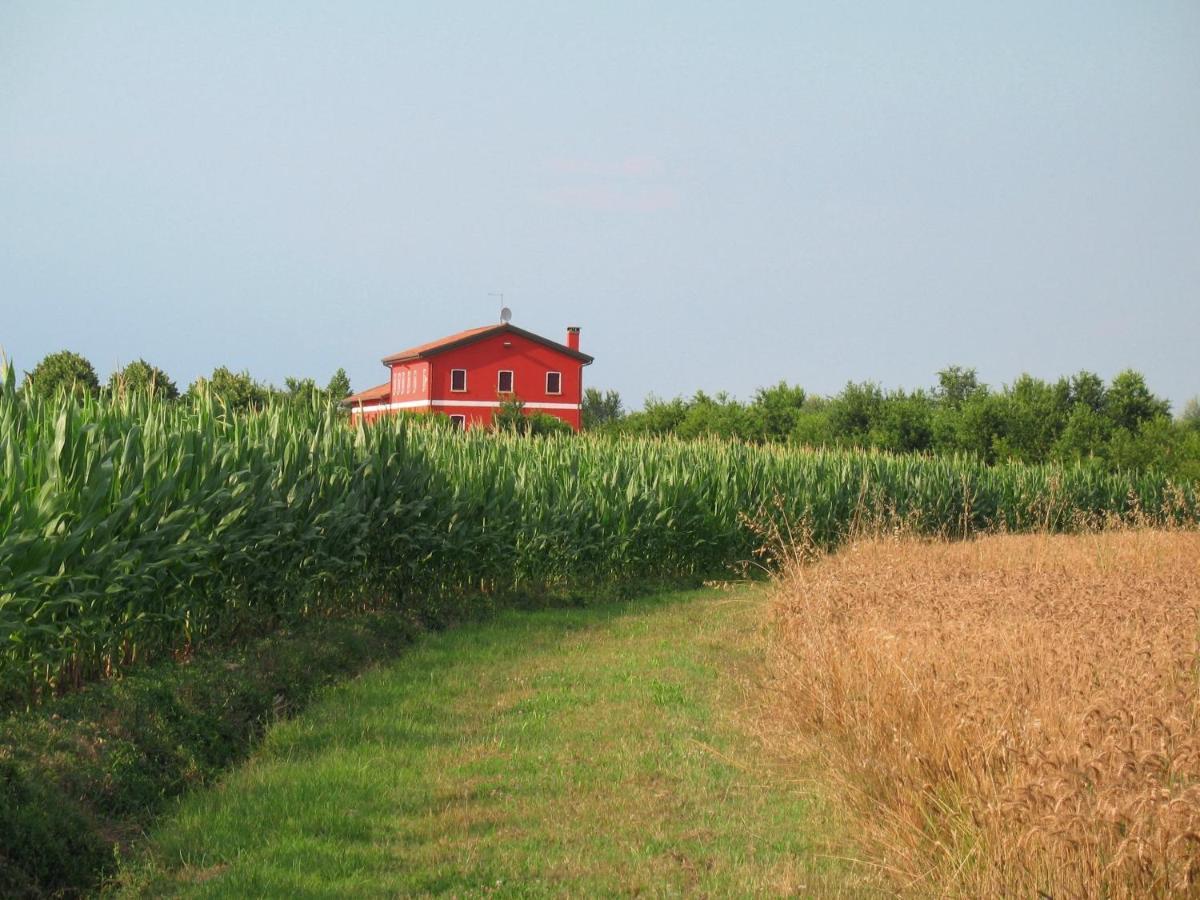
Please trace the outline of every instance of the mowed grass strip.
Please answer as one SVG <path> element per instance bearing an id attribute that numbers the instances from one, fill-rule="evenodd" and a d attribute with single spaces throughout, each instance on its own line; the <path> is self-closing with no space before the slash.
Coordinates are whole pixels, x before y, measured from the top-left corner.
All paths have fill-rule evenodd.
<path id="1" fill-rule="evenodd" d="M 397 662 L 332 690 L 303 716 L 272 728 L 259 754 L 215 789 L 189 796 L 154 835 L 145 856 L 125 868 L 116 890 L 126 895 L 335 897 L 396 895 L 833 894 L 854 889 L 830 842 L 837 824 L 811 787 L 787 782 L 762 761 L 761 750 L 742 725 L 743 684 L 754 678 L 761 652 L 762 590 L 740 586 L 581 609 L 506 612 L 490 623 L 434 635 Z"/>

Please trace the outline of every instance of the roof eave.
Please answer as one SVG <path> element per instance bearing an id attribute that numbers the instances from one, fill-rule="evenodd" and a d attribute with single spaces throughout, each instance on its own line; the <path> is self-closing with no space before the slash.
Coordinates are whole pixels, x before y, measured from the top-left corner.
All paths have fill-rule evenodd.
<path id="1" fill-rule="evenodd" d="M 390 394 L 390 381 L 358 392 L 339 400 L 339 405 L 353 407 L 382 400 Z"/>
<path id="2" fill-rule="evenodd" d="M 485 339 L 499 333 L 510 332 L 520 335 L 578 360 L 584 365 L 589 365 L 594 361 L 593 357 L 551 340 L 508 323 L 425 351 L 414 353 L 403 352 L 382 358 L 381 362 L 388 367 L 396 363 L 427 358 Z"/>

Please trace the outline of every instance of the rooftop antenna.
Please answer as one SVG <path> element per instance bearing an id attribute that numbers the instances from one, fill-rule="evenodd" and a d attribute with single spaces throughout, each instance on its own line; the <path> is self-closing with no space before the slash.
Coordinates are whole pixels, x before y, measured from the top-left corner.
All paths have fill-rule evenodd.
<path id="1" fill-rule="evenodd" d="M 504 294 L 501 292 L 490 292 L 488 296 L 499 297 L 501 305 L 500 314 L 500 320 L 502 324 L 506 324 L 510 322 L 512 315 L 511 310 L 503 304 L 504 298 Z"/>

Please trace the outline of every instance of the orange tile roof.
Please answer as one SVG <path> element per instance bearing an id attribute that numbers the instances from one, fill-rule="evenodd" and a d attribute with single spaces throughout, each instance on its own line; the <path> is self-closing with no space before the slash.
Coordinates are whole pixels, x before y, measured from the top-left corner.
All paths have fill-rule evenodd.
<path id="1" fill-rule="evenodd" d="M 493 333 L 510 332 L 527 338 L 560 351 L 581 361 L 586 365 L 593 361 L 592 357 L 561 344 L 508 323 L 501 323 L 467 330 L 384 357 L 382 361 L 385 365 L 396 362 L 428 356 L 481 338 Z"/>
<path id="2" fill-rule="evenodd" d="M 341 401 L 342 405 L 353 406 L 359 403 L 363 403 L 386 399 L 390 394 L 390 383 L 385 383 L 351 395 L 345 398 Z"/>
<path id="3" fill-rule="evenodd" d="M 443 348 L 447 345 L 455 344 L 489 332 L 503 326 L 491 325 L 462 331 L 446 337 L 401 351 L 384 358 L 385 362 L 418 357 Z"/>

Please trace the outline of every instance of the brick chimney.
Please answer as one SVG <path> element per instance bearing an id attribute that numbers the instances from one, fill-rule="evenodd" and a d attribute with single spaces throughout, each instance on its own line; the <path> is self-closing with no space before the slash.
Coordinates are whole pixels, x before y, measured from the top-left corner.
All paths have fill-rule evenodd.
<path id="1" fill-rule="evenodd" d="M 568 326 L 567 331 L 567 339 L 566 344 L 570 349 L 578 352 L 580 343 L 580 330 L 579 326 Z"/>

